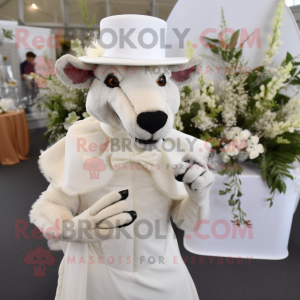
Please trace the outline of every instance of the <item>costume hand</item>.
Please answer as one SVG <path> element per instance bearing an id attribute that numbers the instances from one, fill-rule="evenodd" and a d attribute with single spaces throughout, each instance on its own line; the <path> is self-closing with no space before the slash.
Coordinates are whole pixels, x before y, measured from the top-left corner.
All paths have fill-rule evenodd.
<path id="1" fill-rule="evenodd" d="M 194 154 L 188 154 L 183 157 L 182 162 L 178 163 L 176 168 L 173 171 L 176 180 L 184 183 L 187 192 L 191 199 L 197 204 L 201 206 L 209 199 L 210 188 L 213 183 L 215 179 L 213 173 L 209 171 L 207 166 L 204 160 L 200 157 Z"/>
<path id="2" fill-rule="evenodd" d="M 62 236 L 62 240 L 68 241 L 88 243 L 97 242 L 114 237 L 116 233 L 116 228 L 124 227 L 133 223 L 137 216 L 135 211 L 127 211 L 128 207 L 128 203 L 124 200 L 128 198 L 128 190 L 118 192 L 114 191 L 106 195 L 96 202 L 96 203 L 79 215 L 63 223 Z"/>

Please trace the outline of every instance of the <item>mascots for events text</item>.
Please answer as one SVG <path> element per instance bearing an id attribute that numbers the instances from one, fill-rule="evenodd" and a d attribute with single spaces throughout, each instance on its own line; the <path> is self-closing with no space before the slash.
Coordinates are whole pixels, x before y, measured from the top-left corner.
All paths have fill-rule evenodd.
<path id="1" fill-rule="evenodd" d="M 171 216 L 177 226 L 184 230 L 192 230 L 199 220 L 208 218 L 209 208 L 209 193 L 214 177 L 205 164 L 210 148 L 208 144 L 172 129 L 174 118 L 180 104 L 179 89 L 196 79 L 201 57 L 190 60 L 178 57 L 166 58 L 161 42 L 165 38 L 167 23 L 157 18 L 137 15 L 123 15 L 104 18 L 100 24 L 101 31 L 115 34 L 103 35 L 102 39 L 105 44 L 112 43 L 112 36 L 118 40 L 113 47 L 108 47 L 104 50 L 98 46 L 87 49 L 87 56 L 76 58 L 67 54 L 56 62 L 58 76 L 68 87 L 89 88 L 86 107 L 91 117 L 75 123 L 68 131 L 67 136 L 41 154 L 39 164 L 42 172 L 50 183 L 49 187 L 34 204 L 30 213 L 31 221 L 44 232 L 52 248 L 60 244 L 65 254 L 60 266 L 56 300 L 106 300 L 137 299 L 190 300 L 198 299 L 197 291 L 180 254 L 170 221 Z M 126 41 L 118 38 L 121 32 L 133 32 Z M 55 240 L 51 234 L 55 231 Z"/>

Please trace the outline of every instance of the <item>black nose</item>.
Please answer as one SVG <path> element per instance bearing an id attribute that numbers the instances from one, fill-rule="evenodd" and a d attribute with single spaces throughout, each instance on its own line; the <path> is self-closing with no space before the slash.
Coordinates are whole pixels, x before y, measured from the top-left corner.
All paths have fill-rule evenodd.
<path id="1" fill-rule="evenodd" d="M 140 127 L 145 130 L 152 134 L 153 134 L 163 127 L 166 123 L 168 118 L 167 114 L 161 111 L 157 111 L 153 112 L 146 112 L 140 113 L 137 117 L 137 122 Z"/>

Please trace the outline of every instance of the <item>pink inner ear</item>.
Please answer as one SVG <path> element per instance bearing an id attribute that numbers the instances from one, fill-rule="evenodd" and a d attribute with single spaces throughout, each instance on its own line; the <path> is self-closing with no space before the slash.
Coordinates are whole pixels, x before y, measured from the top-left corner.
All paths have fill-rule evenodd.
<path id="1" fill-rule="evenodd" d="M 196 68 L 196 66 L 194 66 L 188 69 L 182 70 L 183 71 L 172 72 L 172 76 L 171 77 L 174 81 L 179 82 L 183 82 L 187 80 L 195 70 Z"/>
<path id="2" fill-rule="evenodd" d="M 67 76 L 72 80 L 73 84 L 78 84 L 86 82 L 89 78 L 94 77 L 94 73 L 92 70 L 80 69 L 79 69 L 68 63 L 64 68 L 63 70 L 66 75 Z"/>

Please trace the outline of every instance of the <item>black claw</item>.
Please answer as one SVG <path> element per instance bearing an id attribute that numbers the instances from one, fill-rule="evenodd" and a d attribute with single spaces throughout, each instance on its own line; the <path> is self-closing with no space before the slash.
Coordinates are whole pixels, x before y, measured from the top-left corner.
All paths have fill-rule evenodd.
<path id="1" fill-rule="evenodd" d="M 189 183 L 187 183 L 187 184 L 191 191 L 192 190 L 193 190 L 191 186 L 192 186 L 193 182 Z"/>
<path id="2" fill-rule="evenodd" d="M 180 174 L 176 176 L 175 175 L 175 179 L 180 182 L 184 181 L 183 180 L 183 176 L 184 178 L 185 173 L 181 174 Z"/>
<path id="3" fill-rule="evenodd" d="M 120 191 L 119 194 L 121 195 L 121 199 L 118 201 L 121 201 L 127 199 L 129 194 L 128 190 L 122 190 L 124 191 Z"/>
<path id="4" fill-rule="evenodd" d="M 118 226 L 118 228 L 120 228 L 125 227 L 130 225 L 135 221 L 137 217 L 137 213 L 134 211 L 126 211 L 126 213 L 130 214 L 130 215 L 132 218 L 131 222 Z"/>

